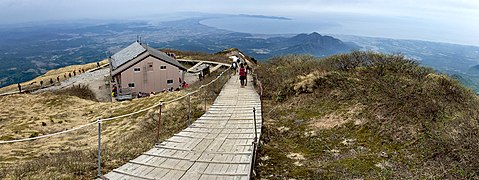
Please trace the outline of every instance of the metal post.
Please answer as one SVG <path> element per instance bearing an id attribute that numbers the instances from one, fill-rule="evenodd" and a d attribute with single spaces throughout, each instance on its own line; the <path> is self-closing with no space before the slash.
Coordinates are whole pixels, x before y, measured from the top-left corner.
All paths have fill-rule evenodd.
<path id="1" fill-rule="evenodd" d="M 188 128 L 190 125 L 190 118 L 191 114 L 190 103 L 190 94 L 188 94 L 188 117 L 187 122 Z"/>
<path id="2" fill-rule="evenodd" d="M 101 118 L 98 118 L 97 122 L 98 124 L 98 172 L 97 176 L 100 177 L 101 177 Z"/>
<path id="3" fill-rule="evenodd" d="M 157 125 L 157 129 L 156 142 L 159 143 L 160 134 L 161 118 L 162 110 L 163 102 L 160 101 L 159 117 Z"/>
<path id="4" fill-rule="evenodd" d="M 255 137 L 254 142 L 257 142 L 257 129 L 256 126 L 257 128 L 256 123 L 256 118 L 255 111 L 256 113 L 255 107 L 253 107 L 254 121 L 254 129 Z"/>
<path id="5" fill-rule="evenodd" d="M 253 107 L 254 123 L 254 129 L 255 137 L 253 142 L 252 143 L 253 148 L 252 157 L 253 155 L 252 159 L 250 175 L 250 179 L 253 179 L 254 170 L 253 166 L 254 167 L 256 159 L 255 157 L 256 157 L 257 140 L 257 136 L 256 121 L 256 116 L 255 111 L 256 113 L 255 107 Z"/>

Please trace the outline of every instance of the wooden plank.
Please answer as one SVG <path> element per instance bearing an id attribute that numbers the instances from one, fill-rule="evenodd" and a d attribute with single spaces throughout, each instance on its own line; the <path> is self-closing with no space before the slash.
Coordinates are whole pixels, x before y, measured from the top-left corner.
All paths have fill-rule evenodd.
<path id="1" fill-rule="evenodd" d="M 172 171 L 169 171 L 166 175 L 161 178 L 167 180 L 175 179 L 179 179 L 183 176 L 184 172 L 185 171 L 170 170 Z"/>
<path id="2" fill-rule="evenodd" d="M 124 175 L 114 172 L 110 172 L 112 173 L 109 173 L 103 176 L 109 179 L 119 179 L 123 177 Z"/>
<path id="3" fill-rule="evenodd" d="M 180 179 L 181 180 L 196 180 L 200 179 L 201 175 L 202 174 L 195 172 L 189 171 L 185 173 Z"/>
<path id="4" fill-rule="evenodd" d="M 141 171 L 135 174 L 135 175 L 143 177 L 153 178 L 155 177 L 150 177 L 146 175 L 148 174 L 156 168 L 148 166 L 143 166 L 144 168 L 145 169 Z"/>
<path id="5" fill-rule="evenodd" d="M 125 177 L 123 178 L 127 179 L 131 179 L 135 178 L 139 179 L 154 180 L 154 178 L 145 176 L 141 176 L 129 173 L 129 172 L 122 171 L 120 170 L 115 170 L 117 169 L 113 170 L 113 172 L 119 173 L 123 175 L 125 175 Z"/>
<path id="6" fill-rule="evenodd" d="M 176 166 L 180 161 L 181 160 L 176 159 L 168 158 L 170 159 L 168 159 L 162 163 L 161 162 L 160 167 L 163 167 L 174 170 L 180 170 L 175 168 Z"/>
<path id="7" fill-rule="evenodd" d="M 161 179 L 170 171 L 172 170 L 161 168 L 155 168 L 155 169 L 151 171 L 148 175 L 150 177 L 154 177 L 156 179 Z"/>
<path id="8" fill-rule="evenodd" d="M 181 168 L 177 166 L 166 166 L 163 164 L 157 164 L 147 163 L 137 162 L 132 160 L 130 161 L 129 162 L 129 163 L 136 164 L 141 166 L 145 166 L 155 168 L 160 168 L 169 170 L 173 170 L 184 171 L 188 169 Z M 186 162 L 188 161 L 182 160 Z"/>
<path id="9" fill-rule="evenodd" d="M 131 172 L 135 170 L 140 167 L 140 166 L 133 164 L 128 163 L 116 169 L 124 172 Z"/>

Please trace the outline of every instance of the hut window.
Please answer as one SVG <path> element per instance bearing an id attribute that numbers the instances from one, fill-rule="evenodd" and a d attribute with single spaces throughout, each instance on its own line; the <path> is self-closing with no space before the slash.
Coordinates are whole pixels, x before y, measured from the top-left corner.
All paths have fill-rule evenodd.
<path id="1" fill-rule="evenodd" d="M 162 70 L 166 70 L 166 66 L 160 66 L 161 71 Z"/>
<path id="2" fill-rule="evenodd" d="M 134 72 L 140 72 L 140 68 L 134 68 Z"/>
<path id="3" fill-rule="evenodd" d="M 167 84 L 172 84 L 173 82 L 173 80 L 167 80 Z"/>
<path id="4" fill-rule="evenodd" d="M 147 65 L 147 71 L 153 71 L 154 70 L 153 67 L 153 62 L 148 62 Z"/>
<path id="5" fill-rule="evenodd" d="M 129 82 L 128 87 L 133 88 L 135 87 L 135 84 L 134 83 L 130 83 Z"/>

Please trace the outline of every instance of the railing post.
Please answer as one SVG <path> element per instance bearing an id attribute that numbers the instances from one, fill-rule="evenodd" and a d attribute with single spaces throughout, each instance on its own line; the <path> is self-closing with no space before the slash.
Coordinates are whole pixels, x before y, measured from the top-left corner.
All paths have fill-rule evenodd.
<path id="1" fill-rule="evenodd" d="M 188 115 L 187 124 L 189 128 L 190 125 L 190 118 L 191 114 L 190 101 L 190 94 L 188 94 L 188 113 L 187 111 Z"/>
<path id="2" fill-rule="evenodd" d="M 157 124 L 157 131 L 156 138 L 156 142 L 159 143 L 161 123 L 161 119 L 162 109 L 163 103 L 164 102 L 160 101 L 159 117 Z"/>
<path id="3" fill-rule="evenodd" d="M 101 118 L 99 118 L 97 119 L 98 129 L 98 172 L 97 176 L 100 177 L 101 177 Z"/>
<path id="4" fill-rule="evenodd" d="M 254 119 L 253 117 L 254 121 L 254 130 L 255 136 L 254 141 L 256 144 L 257 140 L 257 132 L 256 119 L 256 115 L 255 114 L 256 110 L 254 106 L 253 109 Z"/>
<path id="5" fill-rule="evenodd" d="M 252 143 L 253 148 L 252 153 L 252 157 L 253 155 L 250 169 L 250 179 L 255 179 L 253 178 L 254 172 L 254 168 L 253 168 L 255 164 L 256 158 L 255 160 L 256 154 L 257 142 L 257 138 L 256 121 L 256 113 L 255 115 L 256 110 L 254 106 L 253 108 L 253 112 L 254 118 L 253 117 L 254 123 L 254 131 L 255 135 L 254 140 Z"/>

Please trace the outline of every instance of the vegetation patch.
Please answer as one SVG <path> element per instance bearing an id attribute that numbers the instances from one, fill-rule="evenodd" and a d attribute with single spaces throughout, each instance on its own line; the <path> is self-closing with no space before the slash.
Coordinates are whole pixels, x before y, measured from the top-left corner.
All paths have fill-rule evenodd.
<path id="1" fill-rule="evenodd" d="M 71 87 L 64 89 L 56 91 L 55 93 L 61 95 L 75 96 L 80 98 L 83 99 L 94 101 L 97 101 L 95 97 L 95 95 L 93 91 L 86 85 L 79 84 L 78 86 L 74 85 Z"/>
<path id="2" fill-rule="evenodd" d="M 398 55 L 389 55 L 358 51 L 352 53 L 336 55 L 321 59 L 309 56 L 294 55 L 274 58 L 261 65 L 255 70 L 265 89 L 263 98 L 264 126 L 259 157 L 269 157 L 259 159 L 255 168 L 259 178 L 288 179 L 414 179 L 461 179 L 478 178 L 479 160 L 479 136 L 478 132 L 479 102 L 475 94 L 457 81 L 443 74 L 438 74 L 429 68 L 419 66 L 417 62 Z M 301 154 L 305 159 L 288 158 L 293 153 Z"/>

